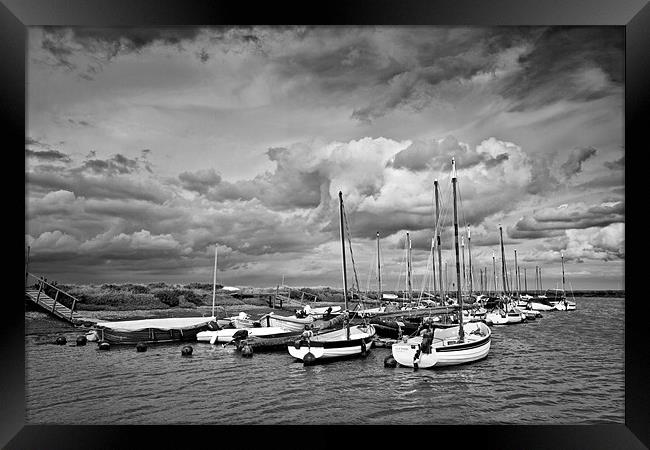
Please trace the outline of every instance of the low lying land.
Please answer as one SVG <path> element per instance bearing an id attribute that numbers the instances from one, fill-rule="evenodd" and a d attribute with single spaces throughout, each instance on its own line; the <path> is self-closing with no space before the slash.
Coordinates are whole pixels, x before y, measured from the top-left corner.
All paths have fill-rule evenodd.
<path id="1" fill-rule="evenodd" d="M 145 284 L 135 284 L 131 283 L 94 285 L 56 284 L 58 288 L 77 298 L 76 310 L 85 312 L 87 317 L 94 316 L 90 312 L 97 311 L 172 310 L 176 313 L 186 310 L 196 314 L 197 310 L 210 312 L 212 303 L 213 285 L 208 283 L 171 284 L 160 282 Z M 304 303 L 342 304 L 344 300 L 341 290 L 326 287 L 314 288 L 285 288 L 278 291 L 273 288 L 243 288 L 235 292 L 223 290 L 223 286 L 217 285 L 215 303 L 217 312 L 229 313 L 235 310 L 268 310 L 277 292 L 284 297 L 283 309 L 293 309 Z M 624 297 L 624 291 L 614 290 L 583 290 L 573 292 L 574 297 Z M 73 299 L 60 294 L 58 300 L 70 308 Z M 55 290 L 46 286 L 46 292 L 53 298 Z M 276 300 L 276 307 L 279 307 L 279 300 Z"/>

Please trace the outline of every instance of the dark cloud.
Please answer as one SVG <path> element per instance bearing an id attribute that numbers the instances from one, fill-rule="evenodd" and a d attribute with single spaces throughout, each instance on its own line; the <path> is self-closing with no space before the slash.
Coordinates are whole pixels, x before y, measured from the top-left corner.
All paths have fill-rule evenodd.
<path id="1" fill-rule="evenodd" d="M 133 173 L 139 169 L 140 165 L 138 160 L 128 158 L 120 154 L 116 154 L 111 158 L 106 160 L 96 159 L 91 159 L 87 160 L 78 168 L 74 171 L 89 171 L 98 174 L 112 175 Z"/>
<path id="2" fill-rule="evenodd" d="M 623 201 L 588 206 L 580 205 L 571 207 L 548 209 L 537 212 L 531 217 L 524 217 L 517 222 L 514 227 L 508 229 L 509 235 L 514 238 L 520 238 L 549 237 L 561 235 L 565 230 L 576 229 L 584 229 L 594 227 L 605 227 L 609 225 L 625 221 L 625 205 Z"/>
<path id="3" fill-rule="evenodd" d="M 613 161 L 608 161 L 604 162 L 604 166 L 609 169 L 614 170 L 620 170 L 625 168 L 625 158 L 623 155 L 620 159 Z"/>
<path id="4" fill-rule="evenodd" d="M 26 148 L 26 155 L 29 157 L 34 158 L 45 161 L 55 161 L 70 162 L 71 158 L 66 154 L 63 153 L 56 150 L 34 151 Z"/>
<path id="5" fill-rule="evenodd" d="M 582 170 L 582 164 L 597 153 L 596 149 L 592 147 L 573 149 L 570 154 L 566 162 L 562 164 L 561 169 L 565 176 L 569 178 L 581 172 Z"/>
<path id="6" fill-rule="evenodd" d="M 612 94 L 614 88 L 622 87 L 624 71 L 624 30 L 619 27 L 585 27 L 548 27 L 534 42 L 534 49 L 519 58 L 522 70 L 504 80 L 501 91 L 504 96 L 516 100 L 513 104 L 512 111 L 520 111 L 538 108 L 560 100 L 588 101 Z M 603 79 L 592 79 L 591 76 L 597 77 L 599 72 L 603 74 Z"/>
<path id="7" fill-rule="evenodd" d="M 207 194 L 210 188 L 213 188 L 221 182 L 221 176 L 212 169 L 208 169 L 206 170 L 201 170 L 197 172 L 182 172 L 178 177 L 181 182 L 182 188 L 202 194 Z"/>

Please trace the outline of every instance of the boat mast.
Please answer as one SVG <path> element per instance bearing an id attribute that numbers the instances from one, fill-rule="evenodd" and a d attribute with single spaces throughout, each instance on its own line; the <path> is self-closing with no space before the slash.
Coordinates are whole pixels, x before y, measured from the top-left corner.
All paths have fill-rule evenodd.
<path id="1" fill-rule="evenodd" d="M 566 295 L 564 289 L 564 253 L 562 252 L 560 252 L 560 256 L 562 259 L 562 294 L 565 295 Z"/>
<path id="2" fill-rule="evenodd" d="M 464 340 L 463 313 L 463 302 L 460 281 L 461 283 L 460 272 L 459 247 L 458 238 L 458 222 L 457 215 L 456 192 L 457 175 L 456 174 L 455 159 L 452 157 L 452 184 L 453 188 L 454 222 L 455 248 L 457 284 L 457 290 L 459 309 L 459 339 L 462 343 Z"/>
<path id="3" fill-rule="evenodd" d="M 526 295 L 528 295 L 527 286 L 527 270 L 525 266 L 524 268 L 524 275 L 525 289 Z"/>
<path id="4" fill-rule="evenodd" d="M 503 287 L 503 291 L 504 295 L 507 294 L 508 289 L 507 289 L 506 285 L 507 283 L 506 279 L 507 275 L 506 271 L 505 254 L 503 242 L 502 229 L 501 224 L 499 224 L 500 238 L 501 251 L 502 259 L 502 269 Z M 504 299 L 506 314 L 508 311 L 508 306 L 507 301 L 506 303 Z"/>
<path id="5" fill-rule="evenodd" d="M 471 296 L 473 292 L 473 274 L 472 269 L 471 248 L 471 236 L 470 227 L 471 226 L 467 225 L 468 250 L 469 264 L 469 285 L 470 283 L 469 291 L 469 295 Z"/>
<path id="6" fill-rule="evenodd" d="M 215 244 L 215 259 L 213 277 L 213 286 L 212 307 L 212 317 L 215 317 L 215 305 L 216 289 L 216 285 L 217 263 L 217 250 L 218 246 L 219 245 Z"/>
<path id="7" fill-rule="evenodd" d="M 543 268 L 539 267 L 539 278 L 540 288 L 540 292 L 543 293 L 542 276 L 542 269 Z"/>
<path id="8" fill-rule="evenodd" d="M 515 249 L 514 248 L 515 268 L 515 279 L 514 283 L 518 298 L 520 295 L 520 286 L 518 272 L 517 254 L 517 250 Z"/>
<path id="9" fill-rule="evenodd" d="M 344 231 L 343 220 L 344 222 L 343 213 L 343 206 L 342 193 L 343 192 L 339 191 L 339 200 L 340 206 L 339 210 L 340 214 L 340 231 L 342 254 L 342 271 L 344 290 L 344 296 L 345 308 L 346 314 L 348 309 L 347 289 L 346 264 L 345 252 L 344 237 Z"/>
<path id="10" fill-rule="evenodd" d="M 465 250 L 464 237 L 465 236 L 461 235 L 461 242 L 462 260 L 463 280 L 463 285 L 462 287 L 464 291 L 467 291 L 467 279 L 465 263 Z"/>
<path id="11" fill-rule="evenodd" d="M 344 213 L 343 206 L 342 193 L 343 192 L 339 191 L 340 215 L 340 231 L 342 254 L 342 271 L 344 290 L 344 297 L 345 315 L 348 316 L 348 293 L 346 267 L 345 249 L 344 238 Z M 349 319 L 345 320 L 346 330 L 346 339 L 349 340 L 350 338 L 350 332 Z"/>
<path id="12" fill-rule="evenodd" d="M 379 233 L 378 230 L 376 234 L 377 240 L 377 256 L 378 278 L 378 301 L 382 300 L 381 276 L 380 252 L 379 237 Z"/>
<path id="13" fill-rule="evenodd" d="M 496 266 L 495 257 L 495 253 L 493 250 L 493 267 L 494 285 L 494 291 L 495 297 L 497 294 L 497 283 Z"/>
<path id="14" fill-rule="evenodd" d="M 407 280 L 408 296 L 409 302 L 412 302 L 412 295 L 411 272 L 411 244 L 410 235 L 407 231 L 406 235 L 407 247 Z"/>
<path id="15" fill-rule="evenodd" d="M 536 294 L 539 295 L 539 266 L 534 267 L 536 268 L 535 279 L 536 285 L 535 283 L 536 289 Z"/>
<path id="16" fill-rule="evenodd" d="M 435 226 L 437 243 L 438 267 L 439 272 L 440 294 L 440 300 L 443 301 L 443 284 L 442 271 L 441 248 L 440 226 L 439 219 L 439 202 L 438 181 L 436 178 L 434 181 L 435 198 L 436 214 L 436 222 Z"/>

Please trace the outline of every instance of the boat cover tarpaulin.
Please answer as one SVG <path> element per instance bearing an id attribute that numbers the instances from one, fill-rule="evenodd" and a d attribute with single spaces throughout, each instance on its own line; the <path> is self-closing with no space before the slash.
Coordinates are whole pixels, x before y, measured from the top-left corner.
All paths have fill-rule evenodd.
<path id="1" fill-rule="evenodd" d="M 147 319 L 126 321 L 100 322 L 95 325 L 101 327 L 124 331 L 135 331 L 153 328 L 162 330 L 179 329 L 190 329 L 214 321 L 216 317 L 188 317 L 184 318 L 163 318 Z"/>

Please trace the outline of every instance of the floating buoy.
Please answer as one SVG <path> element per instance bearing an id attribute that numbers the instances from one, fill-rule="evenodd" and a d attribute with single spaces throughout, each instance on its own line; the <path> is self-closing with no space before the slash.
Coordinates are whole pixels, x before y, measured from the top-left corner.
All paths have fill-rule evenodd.
<path id="1" fill-rule="evenodd" d="M 59 338 L 58 336 L 55 342 L 58 345 L 65 345 L 67 341 L 65 337 L 61 336 Z"/>
<path id="2" fill-rule="evenodd" d="M 253 355 L 253 350 L 251 346 L 250 345 L 246 343 L 242 348 L 241 351 L 242 356 L 245 357 L 252 357 Z"/>
<path id="3" fill-rule="evenodd" d="M 99 340 L 99 336 L 97 332 L 98 331 L 92 331 L 85 336 L 88 342 L 94 342 Z"/>
<path id="4" fill-rule="evenodd" d="M 391 354 L 384 359 L 384 367 L 393 368 L 397 367 L 397 362 L 393 357 Z"/>
<path id="5" fill-rule="evenodd" d="M 184 346 L 182 349 L 182 356 L 191 356 L 193 351 L 193 347 L 188 345 L 189 346 Z"/>
<path id="6" fill-rule="evenodd" d="M 147 345 L 144 343 L 141 342 L 136 344 L 136 348 L 137 352 L 143 352 L 147 351 Z"/>
<path id="7" fill-rule="evenodd" d="M 110 350 L 110 344 L 107 342 L 100 342 L 99 345 L 99 350 Z"/>
<path id="8" fill-rule="evenodd" d="M 76 345 L 79 346 L 85 346 L 87 342 L 87 340 L 86 336 L 82 335 L 83 336 L 78 336 L 76 339 Z"/>
<path id="9" fill-rule="evenodd" d="M 316 359 L 316 357 L 310 352 L 309 352 L 303 357 L 303 361 L 304 365 L 310 365 L 314 363 Z"/>

